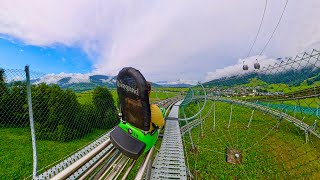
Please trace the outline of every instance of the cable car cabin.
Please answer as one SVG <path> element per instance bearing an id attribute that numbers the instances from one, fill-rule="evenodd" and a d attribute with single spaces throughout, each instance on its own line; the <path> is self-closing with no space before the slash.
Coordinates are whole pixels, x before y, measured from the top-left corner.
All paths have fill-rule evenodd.
<path id="1" fill-rule="evenodd" d="M 256 69 L 260 69 L 260 65 L 257 61 L 255 64 L 254 62 L 254 68 Z"/>
<path id="2" fill-rule="evenodd" d="M 248 68 L 249 70 L 248 65 L 243 65 L 243 70 L 248 70 Z"/>
<path id="3" fill-rule="evenodd" d="M 125 155 L 133 159 L 137 159 L 143 152 L 147 152 L 149 150 L 153 147 L 157 140 L 158 136 L 158 129 L 156 128 L 151 132 L 149 132 L 151 120 L 151 113 L 148 93 L 147 82 L 143 76 L 139 71 L 131 67 L 127 67 L 122 69 L 119 73 L 117 77 L 117 92 L 119 97 L 121 113 L 120 114 L 120 122 L 110 134 L 110 139 L 113 145 L 118 149 Z"/>

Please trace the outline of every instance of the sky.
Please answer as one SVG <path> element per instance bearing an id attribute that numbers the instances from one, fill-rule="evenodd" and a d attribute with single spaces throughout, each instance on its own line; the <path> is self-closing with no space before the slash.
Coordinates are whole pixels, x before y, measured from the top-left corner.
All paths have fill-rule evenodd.
<path id="1" fill-rule="evenodd" d="M 261 20 L 266 0 L 227 0 L 223 1 L 213 0 L 163 0 L 159 1 L 141 0 L 70 0 L 66 1 L 52 0 L 0 0 L 0 67 L 8 69 L 22 69 L 26 65 L 30 65 L 31 70 L 45 73 L 66 74 L 70 73 L 115 75 L 124 67 L 131 66 L 140 70 L 149 81 L 173 81 L 179 79 L 198 81 L 207 81 L 221 77 L 234 75 L 242 72 L 242 65 L 243 61 L 252 68 L 257 58 L 263 66 L 275 63 L 278 57 L 294 56 L 299 53 L 316 49 L 320 49 L 320 0 L 289 0 L 281 21 L 265 51 L 261 52 L 277 24 L 287 0 L 268 0 L 264 20 L 256 42 L 248 57 L 248 53 L 258 30 Z"/>

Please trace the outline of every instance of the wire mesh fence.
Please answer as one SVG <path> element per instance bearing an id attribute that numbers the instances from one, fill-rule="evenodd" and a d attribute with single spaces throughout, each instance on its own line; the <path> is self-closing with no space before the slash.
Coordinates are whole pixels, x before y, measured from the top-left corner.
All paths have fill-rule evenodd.
<path id="1" fill-rule="evenodd" d="M 0 177 L 19 179 L 32 176 L 33 171 L 38 175 L 53 167 L 58 166 L 62 161 L 70 159 L 75 152 L 85 147 L 100 137 L 104 137 L 107 132 L 116 125 L 119 121 L 117 116 L 119 104 L 115 84 L 115 77 L 109 77 L 98 75 L 70 74 L 46 74 L 39 72 L 29 71 L 29 79 L 26 70 L 10 69 L 0 69 L 0 140 L 1 144 L 0 149 Z M 154 102 L 172 97 L 183 92 L 180 88 L 153 88 L 151 94 L 150 99 Z M 34 147 L 37 151 L 33 151 L 31 140 L 32 138 L 30 128 L 30 121 L 29 106 L 33 115 L 34 132 L 36 143 Z M 28 104 L 28 84 L 31 88 L 30 100 L 32 101 L 32 108 Z"/>
<path id="2" fill-rule="evenodd" d="M 72 153 L 105 133 L 118 123 L 117 114 L 117 97 L 114 89 L 96 85 L 84 78 L 74 77 L 67 77 L 36 72 L 30 72 L 30 82 L 26 81 L 26 72 L 22 70 L 18 70 L 0 69 L 0 120 L 1 142 L 1 157 L 5 157 L 4 161 L 1 161 L 1 172 L 6 174 L 1 174 L 2 177 L 15 178 L 20 178 L 29 176 L 32 172 L 32 156 L 31 139 L 27 92 L 27 86 L 29 82 L 31 86 L 32 107 L 34 122 L 38 158 L 37 165 L 40 173 L 48 167 L 53 165 L 57 161 Z M 20 167 L 23 171 L 18 171 Z"/>
<path id="3" fill-rule="evenodd" d="M 319 123 L 320 51 L 314 50 L 310 53 L 305 53 L 294 58 L 287 58 L 279 63 L 237 76 L 219 79 L 192 87 L 188 90 L 180 107 L 180 123 L 189 173 L 197 179 L 226 178 L 244 178 L 248 179 L 259 178 L 305 178 L 316 179 L 320 177 L 320 139 Z M 104 87 L 98 81 L 92 82 L 88 75 L 76 75 L 72 77 L 67 77 L 62 74 L 58 75 L 30 72 L 30 81 L 27 80 L 26 71 L 18 70 L 0 69 L 0 120 L 1 146 L 0 176 L 11 178 L 21 178 L 30 175 L 32 171 L 32 153 L 27 86 L 31 85 L 32 108 L 34 123 L 38 158 L 37 165 L 40 173 L 57 163 L 62 159 L 106 133 L 111 128 L 118 123 L 117 116 L 118 103 L 115 89 Z M 179 93 L 181 89 L 173 90 L 155 88 L 151 96 L 155 101 L 161 99 L 170 97 Z"/>
<path id="4" fill-rule="evenodd" d="M 284 179 L 301 178 L 318 179 L 320 175 L 320 142 L 319 119 L 319 98 L 320 52 L 313 49 L 311 53 L 304 53 L 293 58 L 286 58 L 278 63 L 251 72 L 236 76 L 214 80 L 204 84 L 208 95 L 208 100 L 202 113 L 202 124 L 193 122 L 200 120 L 200 114 L 186 123 L 181 123 L 187 161 L 191 174 L 197 179 L 225 178 L 246 179 L 264 178 L 271 179 Z M 186 104 L 184 108 L 185 117 L 180 112 L 180 118 L 191 117 L 198 113 L 197 102 L 195 96 L 187 95 L 185 99 Z M 187 124 L 195 124 L 189 127 Z"/>

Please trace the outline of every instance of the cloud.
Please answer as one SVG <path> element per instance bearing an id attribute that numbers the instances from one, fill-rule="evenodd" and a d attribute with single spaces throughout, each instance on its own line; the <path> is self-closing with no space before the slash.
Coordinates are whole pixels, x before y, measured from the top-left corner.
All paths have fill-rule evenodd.
<path id="1" fill-rule="evenodd" d="M 116 75 L 123 66 L 133 66 L 142 71 L 148 79 L 156 81 L 161 80 L 175 80 L 179 78 L 198 80 L 203 79 L 207 73 L 237 63 L 238 58 L 245 58 L 259 25 L 265 1 L 244 0 L 240 1 L 235 0 L 219 1 L 206 0 L 200 1 L 169 0 L 153 1 L 142 0 L 138 1 L 122 0 L 90 0 L 47 1 L 39 0 L 20 1 L 16 0 L 0 0 L 0 33 L 16 38 L 27 44 L 52 47 L 56 44 L 62 44 L 68 46 L 79 46 L 86 52 L 91 59 L 94 66 L 93 73 Z M 290 1 L 283 19 L 270 44 L 263 54 L 274 58 L 281 56 L 292 56 L 297 53 L 313 48 L 320 47 L 320 25 L 318 21 L 320 17 L 320 1 L 316 0 L 308 1 Z M 274 28 L 281 13 L 286 0 L 278 1 L 268 1 L 265 20 L 260 34 L 251 56 L 259 54 Z"/>
<path id="2" fill-rule="evenodd" d="M 69 78 L 71 79 L 67 82 L 70 84 L 75 83 L 89 83 L 90 81 L 90 76 L 93 74 L 87 73 L 88 74 L 74 73 L 67 73 L 61 72 L 63 73 L 55 74 L 47 74 L 37 79 L 34 79 L 34 84 L 46 83 L 49 84 L 58 84 L 58 80 L 59 81 L 64 78 Z"/>
<path id="3" fill-rule="evenodd" d="M 320 68 L 320 63 L 319 59 L 320 55 L 320 51 L 316 50 L 312 50 L 306 52 L 300 53 L 293 57 L 280 57 L 276 59 L 271 58 L 266 56 L 254 56 L 243 59 L 239 59 L 237 63 L 220 69 L 216 69 L 215 71 L 211 72 L 207 72 L 205 82 L 217 79 L 224 77 L 229 77 L 239 75 L 243 75 L 249 73 L 256 72 L 266 74 L 271 74 L 284 72 L 288 70 L 294 69 L 298 70 L 310 66 Z M 260 64 L 260 69 L 255 69 L 254 66 L 255 62 Z M 248 65 L 249 69 L 247 70 L 243 70 L 243 64 Z"/>
<path id="4" fill-rule="evenodd" d="M 217 69 L 213 72 L 207 72 L 205 80 L 205 82 L 212 80 L 217 79 L 224 77 L 229 77 L 237 75 L 240 75 L 256 71 L 259 71 L 254 68 L 254 64 L 258 62 L 260 64 L 261 70 L 263 67 L 267 67 L 276 63 L 280 63 L 281 61 L 275 59 L 269 58 L 268 58 L 265 56 L 254 56 L 247 58 L 238 60 L 237 64 L 225 67 L 221 69 Z M 248 65 L 249 69 L 247 71 L 243 70 L 243 64 Z"/>

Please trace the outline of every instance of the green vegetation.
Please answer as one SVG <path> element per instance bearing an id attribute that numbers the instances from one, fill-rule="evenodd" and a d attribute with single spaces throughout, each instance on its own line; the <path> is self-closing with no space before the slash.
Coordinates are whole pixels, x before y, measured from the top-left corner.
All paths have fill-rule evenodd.
<path id="1" fill-rule="evenodd" d="M 207 87 L 219 86 L 218 87 L 226 86 L 231 87 L 239 85 L 248 84 L 250 80 L 250 79 L 255 78 L 259 79 L 264 82 L 268 84 L 287 84 L 293 86 L 298 86 L 301 84 L 311 85 L 319 81 L 320 68 L 315 68 L 315 66 L 311 64 L 311 65 L 298 69 L 290 68 L 287 70 L 282 67 L 275 67 L 271 70 L 270 68 L 266 74 L 266 71 L 262 71 L 262 73 L 254 73 L 248 74 L 244 76 L 235 76 L 228 78 L 222 78 L 214 80 L 205 83 L 203 84 Z M 272 73 L 269 72 L 273 70 L 277 71 Z"/>
<path id="2" fill-rule="evenodd" d="M 34 118 L 37 142 L 39 169 L 43 168 L 57 161 L 82 147 L 103 134 L 118 123 L 116 104 L 112 93 L 107 88 L 99 87 L 91 91 L 91 95 L 78 97 L 74 91 L 61 89 L 58 85 L 37 84 L 32 86 L 32 95 Z M 26 90 L 26 84 L 23 82 L 16 82 L 9 84 L 4 84 L 3 77 L 0 73 L 0 134 L 0 155 L 1 159 L 0 164 L 0 176 L 10 179 L 20 179 L 30 175 L 32 172 L 32 157 L 31 138 L 29 124 L 29 119 Z"/>
<path id="3" fill-rule="evenodd" d="M 0 94 L 1 92 L 0 101 L 0 127 L 4 125 L 8 126 L 9 127 L 22 127 L 27 126 L 29 121 L 28 116 L 27 102 L 26 87 L 25 83 L 19 82 L 14 82 L 12 88 L 8 89 L 4 83 L 0 81 Z"/>
<path id="4" fill-rule="evenodd" d="M 93 90 L 88 90 L 90 91 L 79 92 L 81 93 L 76 93 L 77 99 L 80 104 L 92 104 L 93 102 Z M 115 101 L 115 106 L 118 107 L 117 101 L 118 103 L 118 97 L 117 90 L 115 89 L 109 89 L 109 90 L 112 95 L 114 103 Z"/>
<path id="5" fill-rule="evenodd" d="M 150 101 L 154 101 L 161 100 L 173 97 L 177 95 L 178 93 L 179 92 L 169 91 L 152 91 L 150 94 Z"/>
<path id="6" fill-rule="evenodd" d="M 196 145 L 197 149 L 192 151 L 188 133 L 184 134 L 185 151 L 185 155 L 188 160 L 189 167 L 193 175 L 200 179 L 260 179 L 305 178 L 316 179 L 320 177 L 320 164 L 319 160 L 320 154 L 318 150 L 320 146 L 320 140 L 314 136 L 310 136 L 310 142 L 305 144 L 304 133 L 300 129 L 288 122 L 284 121 L 280 122 L 279 129 L 275 126 L 280 120 L 264 113 L 255 110 L 250 128 L 246 128 L 251 115 L 251 109 L 244 107 L 233 105 L 233 110 L 232 119 L 230 123 L 230 128 L 227 128 L 229 121 L 231 104 L 219 102 L 215 102 L 216 112 L 216 120 L 215 131 L 211 131 L 214 126 L 213 121 L 213 113 L 205 119 L 203 125 L 204 137 L 200 136 L 201 130 L 199 126 L 192 130 L 193 141 Z M 226 148 L 229 147 L 242 151 L 242 164 L 230 164 L 226 162 Z M 189 117 L 195 109 L 195 105 L 191 105 L 185 108 Z M 207 113 L 211 107 L 212 101 L 205 108 Z"/>
<path id="7" fill-rule="evenodd" d="M 245 84 L 245 86 L 252 87 L 264 86 L 268 84 L 267 83 L 261 80 L 256 78 L 251 78 L 253 79 L 250 79 L 248 84 Z"/>
<path id="8" fill-rule="evenodd" d="M 84 104 L 78 103 L 76 94 L 70 90 L 63 90 L 57 85 L 50 86 L 45 84 L 40 84 L 40 85 L 33 87 L 33 105 L 35 124 L 38 139 L 62 141 L 68 141 L 80 138 L 91 132 L 92 128 L 109 129 L 117 123 L 116 118 L 117 111 L 111 94 L 107 88 L 98 87 L 92 91 L 93 103 Z"/>
<path id="9" fill-rule="evenodd" d="M 0 144 L 0 177 L 7 179 L 22 179 L 27 177 L 32 174 L 32 164 L 33 162 L 32 157 L 31 134 L 29 128 L 0 128 L 0 135 L 1 139 Z M 80 139 L 68 142 L 63 142 L 44 140 L 37 140 L 38 159 L 38 163 L 39 170 L 71 154 L 77 149 L 81 148 L 107 131 L 103 130 L 99 130 L 95 129 L 91 132 Z"/>

